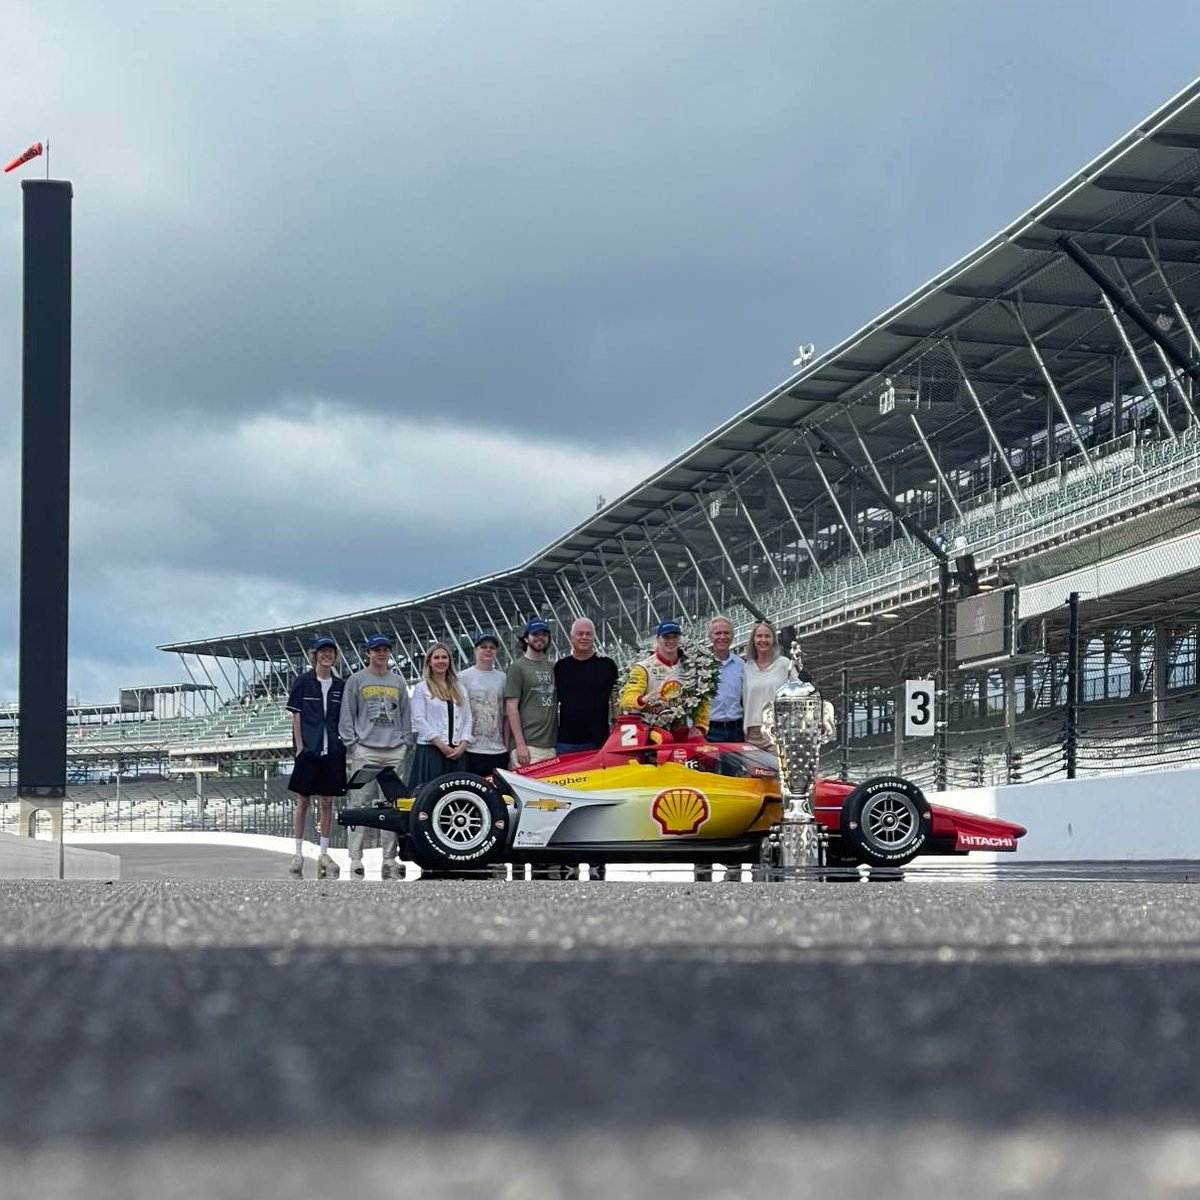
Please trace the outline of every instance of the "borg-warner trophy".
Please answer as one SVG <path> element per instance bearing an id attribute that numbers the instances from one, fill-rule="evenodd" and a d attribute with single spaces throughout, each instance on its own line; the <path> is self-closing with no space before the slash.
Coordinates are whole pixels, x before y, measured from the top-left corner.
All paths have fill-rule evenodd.
<path id="1" fill-rule="evenodd" d="M 812 682 L 789 680 L 778 690 L 772 703 L 764 713 L 764 733 L 775 743 L 780 763 L 783 801 L 782 821 L 771 832 L 763 846 L 763 866 L 769 871 L 779 868 L 820 865 L 820 827 L 814 818 L 812 804 L 814 783 L 819 763 L 820 747 L 826 735 L 826 706 Z M 791 656 L 798 669 L 802 670 L 797 646 L 793 646 Z"/>

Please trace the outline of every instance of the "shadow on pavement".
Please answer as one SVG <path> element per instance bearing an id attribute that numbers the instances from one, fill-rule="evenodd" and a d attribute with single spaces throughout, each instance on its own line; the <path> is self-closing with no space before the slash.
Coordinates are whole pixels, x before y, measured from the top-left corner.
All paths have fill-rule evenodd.
<path id="1" fill-rule="evenodd" d="M 1191 1120 L 1200 1102 L 1200 1065 L 1191 1023 L 1200 1011 L 1200 977 L 1193 947 L 1175 947 L 1178 957 L 1123 963 L 938 962 L 925 945 L 926 961 L 852 961 L 824 951 L 821 960 L 721 960 L 702 950 L 670 947 L 630 953 L 592 949 L 573 958 L 488 948 L 226 949 L 15 949 L 0 953 L 1 1042 L 7 1049 L 0 1084 L 0 1148 L 71 1136 L 127 1143 L 170 1134 L 375 1131 L 521 1133 L 550 1138 L 579 1129 L 633 1131 L 669 1120 L 694 1129 L 755 1120 L 945 1121 L 994 1124 L 1044 1118 Z"/>

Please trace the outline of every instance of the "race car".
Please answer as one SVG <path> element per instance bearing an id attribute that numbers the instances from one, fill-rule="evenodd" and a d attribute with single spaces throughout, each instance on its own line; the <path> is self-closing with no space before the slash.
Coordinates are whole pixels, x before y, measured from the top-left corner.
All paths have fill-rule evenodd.
<path id="1" fill-rule="evenodd" d="M 390 829 L 402 836 L 401 855 L 430 871 L 462 871 L 502 862 L 543 864 L 700 862 L 770 864 L 771 835 L 785 817 L 778 756 L 752 744 L 665 740 L 636 716 L 619 717 L 602 749 L 563 755 L 515 770 L 498 769 L 490 779 L 464 772 L 449 773 L 420 787 L 413 796 L 391 769 L 359 771 L 350 782 L 351 789 L 377 777 L 387 801 L 375 807 L 342 809 L 338 823 Z M 1014 823 L 930 805 L 917 785 L 897 776 L 879 776 L 858 784 L 817 777 L 812 790 L 812 808 L 826 864 L 898 868 L 920 854 L 955 855 L 977 850 L 1013 851 L 1026 829 Z"/>

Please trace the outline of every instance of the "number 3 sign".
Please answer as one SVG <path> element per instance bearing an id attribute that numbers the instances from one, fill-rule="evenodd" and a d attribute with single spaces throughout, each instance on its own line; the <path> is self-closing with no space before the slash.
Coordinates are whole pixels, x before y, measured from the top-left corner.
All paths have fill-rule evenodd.
<path id="1" fill-rule="evenodd" d="M 907 680 L 904 685 L 905 693 L 905 734 L 909 736 L 932 737 L 935 732 L 935 683 L 929 680 Z"/>

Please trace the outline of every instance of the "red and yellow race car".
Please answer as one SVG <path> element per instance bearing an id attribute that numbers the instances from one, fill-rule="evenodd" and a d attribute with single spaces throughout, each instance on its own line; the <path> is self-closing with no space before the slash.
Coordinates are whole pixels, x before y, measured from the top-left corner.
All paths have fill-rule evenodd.
<path id="1" fill-rule="evenodd" d="M 564 755 L 516 770 L 497 770 L 491 780 L 464 772 L 445 775 L 419 788 L 414 797 L 389 770 L 378 775 L 389 803 L 375 808 L 349 808 L 339 812 L 339 823 L 393 829 L 406 839 L 401 854 L 428 870 L 467 870 L 499 862 L 550 864 L 660 863 L 664 862 L 767 863 L 771 834 L 784 818 L 784 800 L 777 755 L 747 743 L 663 742 L 637 717 L 621 717 L 601 750 Z M 1013 851 L 1026 830 L 1018 824 L 930 805 L 917 785 L 897 776 L 879 776 L 858 784 L 818 777 L 813 787 L 812 808 L 827 864 L 899 867 L 921 854 L 952 855 L 978 850 Z"/>

